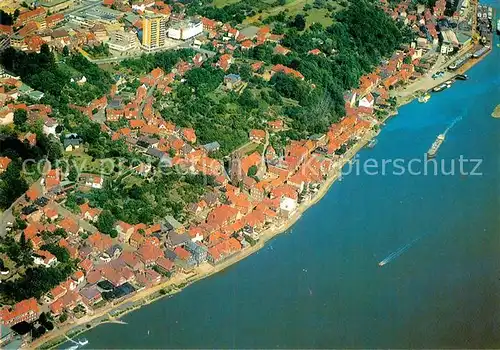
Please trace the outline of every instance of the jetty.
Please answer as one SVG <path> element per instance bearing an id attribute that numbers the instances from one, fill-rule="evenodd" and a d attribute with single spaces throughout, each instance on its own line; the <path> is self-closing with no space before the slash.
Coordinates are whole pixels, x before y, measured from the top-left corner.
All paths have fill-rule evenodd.
<path id="1" fill-rule="evenodd" d="M 128 323 L 126 322 L 121 320 L 114 316 L 113 316 L 109 313 L 107 314 L 108 318 L 107 323 L 122 324 L 124 325 Z"/>

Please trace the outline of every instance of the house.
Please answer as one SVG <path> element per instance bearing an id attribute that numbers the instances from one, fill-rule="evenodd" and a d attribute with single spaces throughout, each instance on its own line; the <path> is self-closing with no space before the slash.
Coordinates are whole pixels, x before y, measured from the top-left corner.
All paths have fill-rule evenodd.
<path id="1" fill-rule="evenodd" d="M 175 270 L 175 266 L 173 261 L 164 257 L 161 257 L 156 260 L 156 265 L 157 267 L 162 273 L 167 274 L 172 274 Z"/>
<path id="2" fill-rule="evenodd" d="M 372 94 L 370 93 L 369 93 L 363 97 L 359 102 L 358 106 L 360 107 L 373 108 L 374 106 L 375 100 Z"/>
<path id="3" fill-rule="evenodd" d="M 176 233 L 182 233 L 184 230 L 184 226 L 173 217 L 169 215 L 167 216 L 166 216 L 161 224 L 161 230 L 164 232 L 168 232 L 172 231 Z"/>
<path id="4" fill-rule="evenodd" d="M 196 243 L 191 240 L 186 243 L 185 248 L 185 249 L 193 255 L 195 259 L 197 264 L 201 264 L 207 261 L 208 250 L 206 246 L 200 243 Z"/>
<path id="5" fill-rule="evenodd" d="M 222 227 L 228 224 L 230 224 L 237 220 L 239 215 L 239 210 L 230 206 L 226 204 L 223 204 L 210 212 L 207 219 L 207 223 L 217 229 Z"/>
<path id="6" fill-rule="evenodd" d="M 43 250 L 39 250 L 34 252 L 33 257 L 33 263 L 36 265 L 41 265 L 45 267 L 49 267 L 53 266 L 57 264 L 57 258 L 51 253 L 47 251 Z"/>
<path id="7" fill-rule="evenodd" d="M 230 238 L 219 243 L 213 246 L 208 249 L 208 254 L 207 259 L 210 264 L 215 265 L 221 262 L 241 250 L 242 247 L 240 242 L 234 238 Z"/>
<path id="8" fill-rule="evenodd" d="M 96 189 L 102 189 L 104 181 L 102 177 L 95 175 L 90 175 L 89 177 L 88 175 L 85 181 L 85 186 Z"/>
<path id="9" fill-rule="evenodd" d="M 67 291 L 66 287 L 61 284 L 59 284 L 59 285 L 55 287 L 50 291 L 50 295 L 51 295 L 53 300 L 56 300 L 64 296 L 67 292 Z"/>
<path id="10" fill-rule="evenodd" d="M 80 270 L 79 270 L 75 272 L 71 277 L 77 284 L 81 284 L 84 280 L 84 273 Z"/>
<path id="11" fill-rule="evenodd" d="M 163 256 L 163 251 L 158 247 L 152 244 L 148 243 L 144 244 L 138 249 L 137 254 L 146 267 L 154 265 L 157 259 Z"/>
<path id="12" fill-rule="evenodd" d="M 224 82 L 225 88 L 231 90 L 235 90 L 242 86 L 242 80 L 240 75 L 236 74 L 229 74 L 224 77 Z"/>
<path id="13" fill-rule="evenodd" d="M 220 146 L 219 142 L 215 141 L 201 146 L 207 153 L 215 152 L 219 150 L 220 148 Z"/>
<path id="14" fill-rule="evenodd" d="M 293 198 L 286 197 L 282 197 L 280 201 L 280 211 L 284 217 L 288 217 L 292 216 L 295 212 L 297 208 L 297 200 Z"/>
<path id="15" fill-rule="evenodd" d="M 83 141 L 81 138 L 77 137 L 73 137 L 71 138 L 67 138 L 63 140 L 63 145 L 64 149 L 66 152 L 70 152 L 74 150 L 79 149 Z"/>
<path id="16" fill-rule="evenodd" d="M 173 250 L 176 255 L 176 259 L 175 264 L 185 271 L 189 271 L 190 270 L 196 265 L 196 261 L 194 255 L 189 252 L 185 249 L 181 247 L 177 247 Z"/>
<path id="17" fill-rule="evenodd" d="M 266 132 L 263 130 L 255 129 L 251 129 L 249 135 L 250 141 L 256 142 L 259 143 L 265 140 L 266 136 Z"/>
<path id="18" fill-rule="evenodd" d="M 9 306 L 4 306 L 0 311 L 0 321 L 2 325 L 9 327 L 21 322 L 32 322 L 38 318 L 39 312 L 39 307 L 35 298 L 30 298 L 17 303 L 11 307 Z"/>
<path id="19" fill-rule="evenodd" d="M 88 306 L 93 306 L 103 300 L 100 292 L 96 286 L 91 286 L 89 287 L 83 288 L 79 293 L 83 302 Z"/>
<path id="20" fill-rule="evenodd" d="M 58 218 L 58 214 L 57 210 L 51 207 L 45 207 L 43 210 L 44 215 L 47 219 L 52 220 L 52 221 L 57 219 Z"/>
<path id="21" fill-rule="evenodd" d="M 281 64 L 275 64 L 271 69 L 272 74 L 279 73 L 284 73 L 284 74 L 293 76 L 298 79 L 303 80 L 305 79 L 303 75 L 299 72 L 298 71 L 288 67 Z"/>
<path id="22" fill-rule="evenodd" d="M 93 266 L 93 265 L 92 261 L 88 259 L 85 259 L 78 263 L 78 267 L 82 269 L 87 273 L 91 270 L 92 270 Z"/>
<path id="23" fill-rule="evenodd" d="M 7 157 L 0 157 L 0 173 L 3 173 L 7 168 L 10 163 L 11 163 L 11 159 Z"/>
<path id="24" fill-rule="evenodd" d="M 75 220 L 70 217 L 67 217 L 58 223 L 58 226 L 65 230 L 67 232 L 73 235 L 77 235 L 80 230 L 80 228 L 78 224 Z"/>
<path id="25" fill-rule="evenodd" d="M 141 260 L 138 255 L 134 253 L 129 251 L 125 251 L 120 255 L 119 259 L 122 261 L 134 271 L 138 271 L 144 269 L 144 264 Z"/>
<path id="26" fill-rule="evenodd" d="M 182 135 L 184 139 L 188 142 L 192 144 L 196 142 L 196 135 L 194 129 L 190 128 L 183 128 L 182 131 Z"/>
<path id="27" fill-rule="evenodd" d="M 219 59 L 218 63 L 217 61 L 217 66 L 221 68 L 222 70 L 227 71 L 232 63 L 233 63 L 233 60 L 232 55 L 228 54 L 223 54 Z"/>
<path id="28" fill-rule="evenodd" d="M 128 242 L 130 238 L 130 237 L 134 231 L 134 226 L 122 221 L 118 221 L 115 225 L 115 229 L 116 229 L 119 235 L 119 241 L 122 242 Z"/>
<path id="29" fill-rule="evenodd" d="M 104 235 L 99 232 L 95 232 L 87 238 L 87 242 L 92 249 L 98 252 L 103 252 L 110 248 L 113 244 L 112 238 L 107 235 Z"/>
<path id="30" fill-rule="evenodd" d="M 85 220 L 88 220 L 93 222 L 97 220 L 101 211 L 101 209 L 96 208 L 92 208 L 87 204 L 89 203 L 85 203 L 79 206 L 81 215 Z"/>
<path id="31" fill-rule="evenodd" d="M 55 120 L 51 118 L 47 118 L 44 123 L 43 128 L 43 133 L 48 136 L 49 135 L 57 136 L 56 135 L 56 129 L 59 125 L 56 120 Z"/>

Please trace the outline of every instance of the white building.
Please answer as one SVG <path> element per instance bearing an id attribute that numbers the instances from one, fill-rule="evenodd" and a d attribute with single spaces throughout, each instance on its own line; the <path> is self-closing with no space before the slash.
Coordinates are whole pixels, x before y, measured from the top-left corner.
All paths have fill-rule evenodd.
<path id="1" fill-rule="evenodd" d="M 58 125 L 58 124 L 54 119 L 50 118 L 48 118 L 45 122 L 43 128 L 43 133 L 48 136 L 52 134 L 52 135 L 56 136 L 56 129 Z"/>
<path id="2" fill-rule="evenodd" d="M 283 216 L 286 217 L 290 217 L 297 209 L 297 200 L 287 197 L 283 197 L 280 202 L 280 210 Z"/>
<path id="3" fill-rule="evenodd" d="M 167 35 L 170 38 L 178 40 L 187 40 L 196 36 L 203 32 L 203 25 L 201 21 L 196 21 L 184 20 L 186 21 L 181 21 L 173 23 L 168 29 Z"/>
<path id="4" fill-rule="evenodd" d="M 93 175 L 94 176 L 89 176 L 86 180 L 85 185 L 92 188 L 98 189 L 102 189 L 104 181 L 102 177 Z"/>
<path id="5" fill-rule="evenodd" d="M 118 31 L 111 33 L 110 41 L 108 43 L 110 49 L 115 50 L 121 52 L 131 51 L 139 49 L 140 45 L 139 40 L 136 34 L 132 32 Z"/>
<path id="6" fill-rule="evenodd" d="M 374 104 L 374 98 L 372 94 L 370 93 L 369 93 L 363 97 L 359 102 L 359 107 L 373 108 Z"/>
<path id="7" fill-rule="evenodd" d="M 155 2 L 156 1 L 148 0 L 141 3 L 138 3 L 132 4 L 132 9 L 136 11 L 144 12 L 147 9 L 154 6 Z"/>

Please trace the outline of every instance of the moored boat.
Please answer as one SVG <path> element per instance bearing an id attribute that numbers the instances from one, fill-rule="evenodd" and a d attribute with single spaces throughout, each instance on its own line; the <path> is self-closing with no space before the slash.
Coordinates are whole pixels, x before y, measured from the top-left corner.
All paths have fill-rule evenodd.
<path id="1" fill-rule="evenodd" d="M 373 149 L 378 142 L 378 140 L 376 139 L 372 139 L 367 145 L 366 147 L 371 149 L 372 147 Z"/>
<path id="2" fill-rule="evenodd" d="M 444 83 L 438 86 L 434 87 L 432 91 L 435 92 L 439 92 L 443 90 L 448 88 L 449 86 L 448 84 Z"/>
<path id="3" fill-rule="evenodd" d="M 432 96 L 428 93 L 427 93 L 423 95 L 418 98 L 418 100 L 420 103 L 424 103 L 428 102 L 431 97 Z"/>

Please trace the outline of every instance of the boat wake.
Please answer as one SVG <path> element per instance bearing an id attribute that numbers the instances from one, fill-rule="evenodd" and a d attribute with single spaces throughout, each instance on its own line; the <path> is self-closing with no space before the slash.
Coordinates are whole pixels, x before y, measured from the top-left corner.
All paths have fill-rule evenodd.
<path id="1" fill-rule="evenodd" d="M 461 120 L 462 120 L 462 116 L 457 117 L 454 121 L 453 119 L 453 121 L 444 132 L 443 134 L 446 135 L 456 124 L 457 123 Z"/>
<path id="2" fill-rule="evenodd" d="M 400 248 L 389 255 L 384 259 L 377 264 L 381 267 L 389 263 L 401 255 L 414 245 L 419 240 L 424 236 L 420 236 L 415 239 L 409 243 L 401 247 Z"/>

